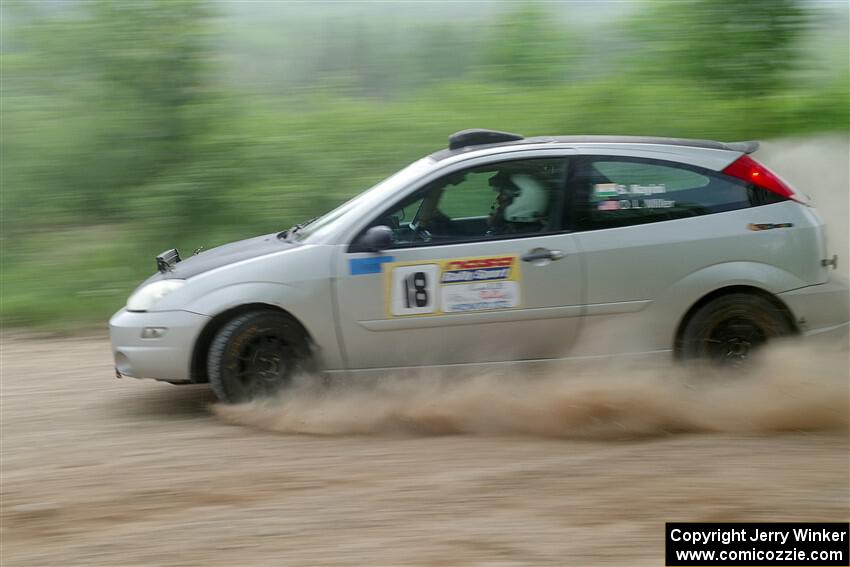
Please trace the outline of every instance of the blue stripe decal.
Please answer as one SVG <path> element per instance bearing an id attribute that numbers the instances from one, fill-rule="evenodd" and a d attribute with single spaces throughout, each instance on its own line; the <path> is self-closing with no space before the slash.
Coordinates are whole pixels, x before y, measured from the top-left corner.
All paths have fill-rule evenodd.
<path id="1" fill-rule="evenodd" d="M 382 264 L 395 261 L 394 256 L 374 256 L 376 257 L 371 257 L 355 259 L 350 259 L 349 262 L 351 275 L 360 275 L 382 273 Z"/>

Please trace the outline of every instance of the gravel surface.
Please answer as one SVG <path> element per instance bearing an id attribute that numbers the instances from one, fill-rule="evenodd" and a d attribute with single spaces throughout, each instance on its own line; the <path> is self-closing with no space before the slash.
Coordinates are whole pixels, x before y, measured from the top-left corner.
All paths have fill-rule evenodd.
<path id="1" fill-rule="evenodd" d="M 655 434 L 626 440 L 566 438 L 502 434 L 281 434 L 227 424 L 209 409 L 213 399 L 207 388 L 113 378 L 109 344 L 103 337 L 60 339 L 13 337 L 2 340 L 2 558 L 2 566 L 249 565 L 301 566 L 480 565 L 662 565 L 664 521 L 847 521 L 850 499 L 850 449 L 846 428 L 831 432 Z"/>

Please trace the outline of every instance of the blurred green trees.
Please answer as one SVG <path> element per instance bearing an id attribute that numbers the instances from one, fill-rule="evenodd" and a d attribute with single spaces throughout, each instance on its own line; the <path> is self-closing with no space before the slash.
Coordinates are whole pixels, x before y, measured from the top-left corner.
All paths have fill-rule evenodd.
<path id="1" fill-rule="evenodd" d="M 684 77 L 708 89 L 723 91 L 729 96 L 751 97 L 782 90 L 791 70 L 800 63 L 799 40 L 809 29 L 812 17 L 798 0 L 655 0 L 645 12 L 635 18 L 635 31 L 644 48 L 641 52 L 644 62 L 642 71 L 655 75 Z"/>
<path id="2" fill-rule="evenodd" d="M 153 255 L 175 245 L 187 250 L 280 229 L 321 213 L 420 156 L 444 146 L 448 133 L 470 127 L 490 127 L 528 134 L 615 133 L 737 139 L 848 129 L 847 7 L 782 0 L 695 0 L 641 4 L 523 3 L 305 4 L 158 0 L 49 3 L 10 0 L 1 4 L 2 128 L 0 173 L 2 321 L 8 324 L 76 325 L 79 321 L 99 321 L 122 304 L 131 288 L 153 270 Z"/>
<path id="3" fill-rule="evenodd" d="M 204 77 L 211 57 L 208 39 L 207 7 L 201 2 L 189 0 L 151 4 L 142 2 L 117 3 L 101 0 L 84 4 L 73 16 L 48 14 L 28 22 L 13 38 L 13 52 L 4 56 L 4 118 L 9 126 L 4 137 L 4 150 L 11 145 L 15 163 L 4 163 L 4 173 L 9 173 L 4 190 L 13 201 L 9 205 L 21 215 L 6 220 L 16 227 L 21 221 L 30 228 L 33 222 L 57 220 L 44 215 L 45 198 L 53 200 L 48 210 L 55 208 L 61 222 L 103 222 L 127 217 L 127 194 L 150 182 L 167 169 L 190 159 L 192 143 L 210 124 L 213 117 L 201 115 L 210 79 Z"/>
<path id="4" fill-rule="evenodd" d="M 568 34 L 560 29 L 543 6 L 533 3 L 520 3 L 498 17 L 486 34 L 482 50 L 482 57 L 487 79 L 496 82 L 506 82 L 520 87 L 533 88 L 562 82 L 570 77 L 570 62 L 577 57 L 576 49 L 580 46 L 570 42 Z"/>

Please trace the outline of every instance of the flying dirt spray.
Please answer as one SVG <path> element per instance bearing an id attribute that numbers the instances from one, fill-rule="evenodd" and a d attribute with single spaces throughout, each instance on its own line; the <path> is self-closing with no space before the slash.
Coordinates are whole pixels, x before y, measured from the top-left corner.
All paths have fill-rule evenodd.
<path id="1" fill-rule="evenodd" d="M 303 381 L 284 391 L 281 398 L 233 406 L 217 405 L 213 411 L 228 422 L 277 432 L 325 435 L 385 433 L 431 435 L 464 434 L 500 435 L 513 434 L 576 438 L 626 438 L 694 431 L 752 433 L 799 430 L 848 429 L 848 352 L 840 346 L 805 347 L 789 344 L 771 348 L 745 377 L 707 375 L 681 367 L 631 369 L 616 363 L 599 363 L 570 373 L 524 376 L 503 370 L 485 374 L 458 376 L 437 375 L 424 372 L 317 388 L 314 381 Z"/>
<path id="2" fill-rule="evenodd" d="M 850 353 L 846 342 L 802 345 L 792 340 L 767 348 L 744 375 L 717 375 L 671 364 L 640 367 L 618 360 L 601 360 L 566 371 L 530 375 L 502 366 L 491 372 L 451 376 L 427 371 L 411 371 L 375 379 L 351 381 L 338 380 L 327 386 L 318 386 L 313 378 L 299 380 L 276 399 L 233 406 L 215 405 L 213 411 L 227 422 L 284 433 L 328 435 L 361 434 L 403 434 L 436 435 L 459 434 L 506 435 L 514 434 L 576 438 L 628 438 L 686 432 L 767 433 L 785 431 L 835 429 L 847 433 L 850 396 Z M 787 140 L 767 144 L 758 157 L 811 196 L 828 225 L 831 252 L 837 252 L 844 264 L 838 272 L 846 276 L 848 263 L 848 138 L 840 136 L 813 140 Z"/>

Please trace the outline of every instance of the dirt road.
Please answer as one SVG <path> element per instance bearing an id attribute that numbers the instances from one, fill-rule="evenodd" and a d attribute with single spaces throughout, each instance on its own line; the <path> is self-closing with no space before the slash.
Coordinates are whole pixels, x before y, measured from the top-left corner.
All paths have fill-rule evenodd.
<path id="1" fill-rule="evenodd" d="M 847 431 L 827 432 L 662 434 L 628 440 L 598 440 L 509 435 L 288 435 L 229 425 L 210 413 L 212 398 L 205 387 L 178 387 L 146 381 L 114 380 L 108 344 L 104 338 L 38 340 L 7 337 L 2 343 L 2 561 L 3 566 L 248 565 L 386 566 L 391 565 L 662 565 L 663 521 L 847 520 L 850 499 Z"/>

